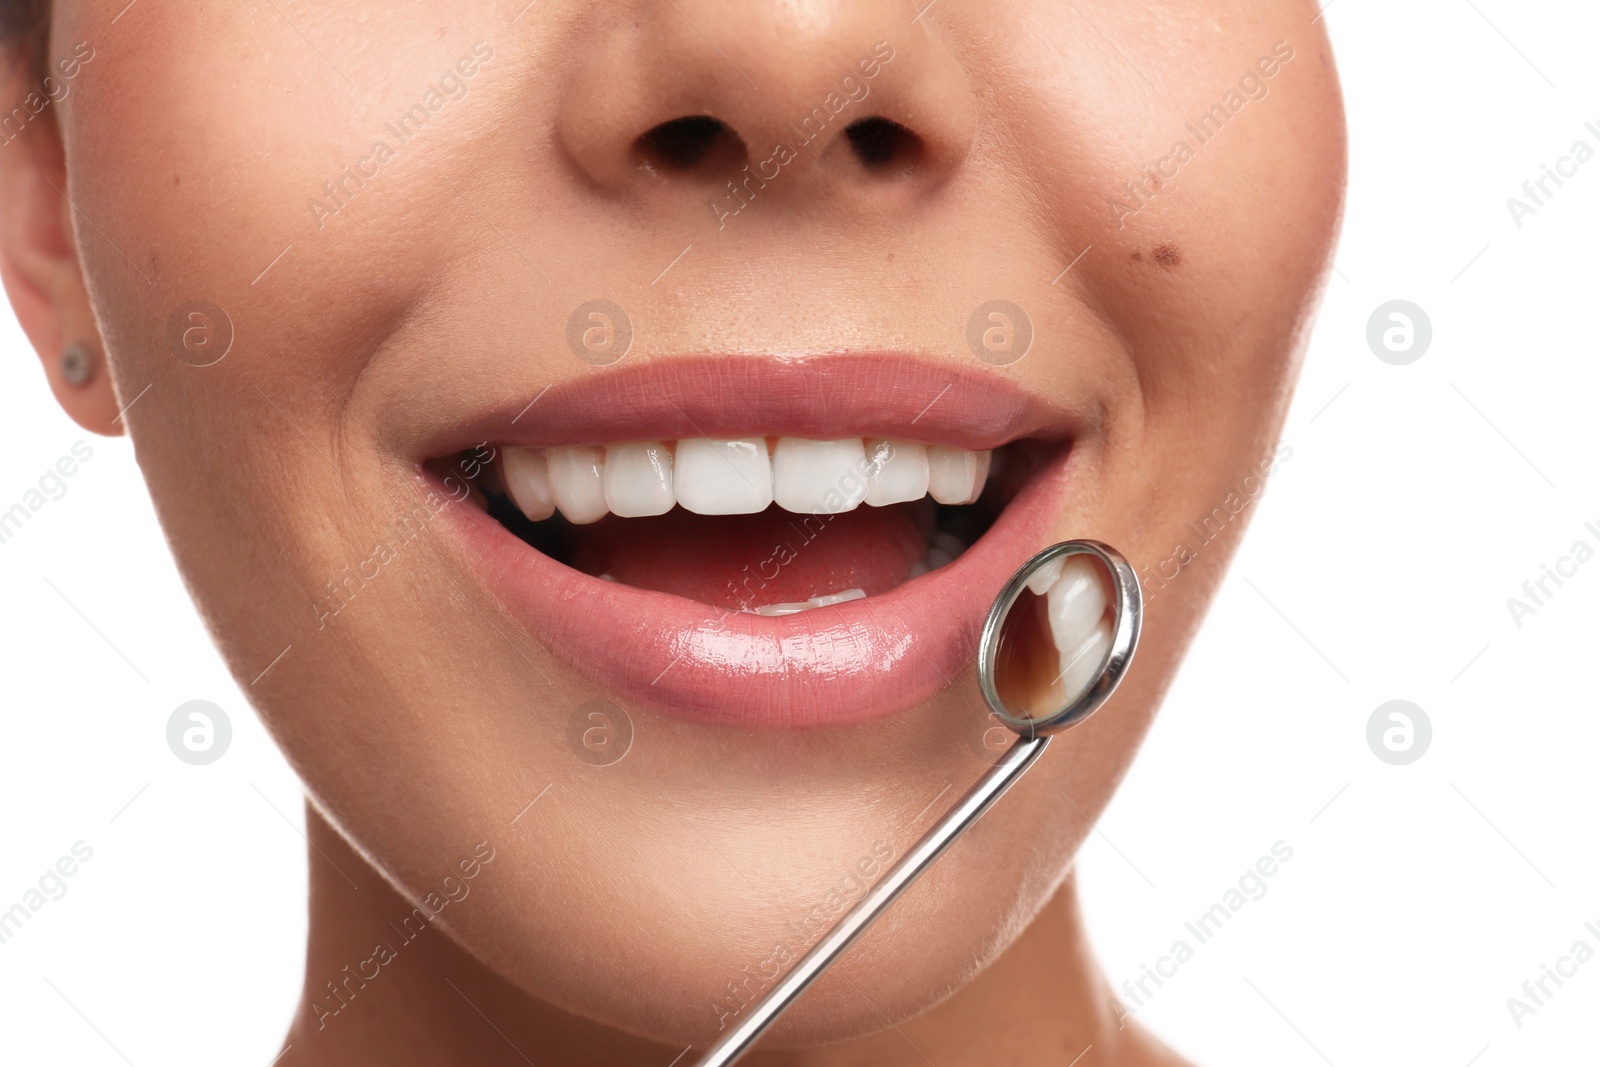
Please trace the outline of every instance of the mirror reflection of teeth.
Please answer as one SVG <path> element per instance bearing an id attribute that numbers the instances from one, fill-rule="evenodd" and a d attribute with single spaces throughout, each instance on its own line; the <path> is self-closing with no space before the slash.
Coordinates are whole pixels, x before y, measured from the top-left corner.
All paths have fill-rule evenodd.
<path id="1" fill-rule="evenodd" d="M 641 517 L 665 514 L 675 506 L 700 515 L 754 514 L 772 505 L 797 514 L 833 514 L 853 510 L 860 505 L 883 506 L 931 497 L 940 504 L 959 505 L 975 503 L 987 483 L 992 453 L 878 438 L 853 438 L 825 441 L 754 437 L 737 439 L 690 438 L 672 442 L 633 442 L 541 448 L 509 447 L 503 450 L 505 490 L 530 521 L 543 521 L 559 511 L 572 524 L 588 524 L 607 516 Z"/>
<path id="2" fill-rule="evenodd" d="M 1027 586 L 1031 592 L 1046 597 L 1051 635 L 1060 659 L 1059 672 L 1051 684 L 1050 696 L 1055 706 L 1063 705 L 1081 695 L 1097 676 L 1111 642 L 1111 621 L 1107 616 L 1107 596 L 1096 565 L 1088 555 L 1063 556 L 1043 566 L 1028 579 Z"/>

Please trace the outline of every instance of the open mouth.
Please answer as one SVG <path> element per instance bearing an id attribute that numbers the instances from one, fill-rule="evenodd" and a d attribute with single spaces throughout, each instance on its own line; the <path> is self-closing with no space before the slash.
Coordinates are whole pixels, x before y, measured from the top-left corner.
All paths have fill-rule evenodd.
<path id="1" fill-rule="evenodd" d="M 529 407 L 497 409 L 463 427 L 453 439 L 460 451 L 494 449 L 467 507 L 451 509 L 494 594 L 551 652 L 623 700 L 691 719 L 745 725 L 811 725 L 849 722 L 910 708 L 968 671 L 984 611 L 1012 570 L 1043 545 L 1064 486 L 1075 427 L 1002 380 L 884 357 L 822 357 L 793 362 L 746 359 L 647 366 L 587 379 Z M 454 452 L 433 452 L 426 466 L 436 481 L 459 461 Z"/>
<path id="2" fill-rule="evenodd" d="M 790 437 L 751 437 L 729 440 L 698 438 L 548 448 L 500 446 L 483 482 L 485 508 L 501 526 L 549 558 L 595 578 L 685 598 L 712 607 L 771 617 L 790 615 L 884 594 L 952 563 L 984 535 L 1027 477 L 1062 448 L 1061 442 L 1018 441 L 993 451 L 977 451 L 881 437 L 855 437 L 822 441 Z"/>

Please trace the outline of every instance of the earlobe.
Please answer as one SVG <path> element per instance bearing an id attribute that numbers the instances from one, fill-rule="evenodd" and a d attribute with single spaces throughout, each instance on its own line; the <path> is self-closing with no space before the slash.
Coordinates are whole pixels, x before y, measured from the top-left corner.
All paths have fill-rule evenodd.
<path id="1" fill-rule="evenodd" d="M 51 351 L 35 341 L 52 393 L 69 417 L 85 429 L 106 436 L 119 436 L 125 431 L 113 378 L 97 328 L 88 310 L 86 297 L 63 294 L 55 302 L 69 309 L 57 313 L 57 323 L 53 328 L 58 339 L 58 347 Z M 82 293 L 81 275 L 74 280 L 78 292 Z M 72 304 L 81 304 L 80 311 L 71 310 Z M 35 332 L 24 325 L 32 340 Z M 10 291 L 11 283 L 8 275 L 5 288 Z"/>
<path id="2" fill-rule="evenodd" d="M 89 341 L 77 340 L 65 344 L 59 352 L 52 355 L 41 352 L 52 391 L 67 414 L 84 429 L 106 436 L 118 436 L 124 432 L 114 386 L 96 337 Z"/>
<path id="3" fill-rule="evenodd" d="M 100 334 L 91 309 L 71 225 L 71 208 L 65 198 L 66 180 L 64 159 L 54 115 L 42 115 L 0 148 L 0 278 L 22 328 L 41 359 L 52 392 L 69 417 L 87 430 L 110 437 L 124 432 L 117 395 Z M 6 58 L 0 84 L 7 100 L 27 93 L 25 65 Z"/>

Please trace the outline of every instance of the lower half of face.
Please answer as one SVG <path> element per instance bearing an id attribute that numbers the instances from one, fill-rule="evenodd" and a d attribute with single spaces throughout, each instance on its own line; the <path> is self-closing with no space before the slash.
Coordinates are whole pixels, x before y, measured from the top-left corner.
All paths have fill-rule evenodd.
<path id="1" fill-rule="evenodd" d="M 1014 568 L 1050 542 L 1089 536 L 1118 546 L 1143 577 L 1148 610 L 1140 661 L 1112 703 L 1073 732 L 839 966 L 895 1019 L 930 1005 L 995 957 L 1049 898 L 1131 757 L 1257 497 L 1292 450 L 1276 440 L 1298 350 L 1337 223 L 1343 175 L 1342 115 L 1329 52 L 1308 3 L 1169 4 L 1163 36 L 1112 0 L 939 7 L 913 23 L 900 5 L 544 4 L 516 19 L 489 2 L 333 0 L 290 27 L 271 10 L 223 16 L 140 8 L 108 30 L 119 3 L 84 0 L 58 12 L 57 41 L 105 36 L 63 112 L 76 204 L 116 234 L 79 229 L 84 260 L 121 392 L 149 391 L 128 415 L 139 458 L 183 571 L 223 650 L 324 812 L 394 882 L 420 898 L 486 840 L 497 856 L 448 925 L 463 946 L 531 994 L 625 1030 L 678 1041 L 715 1034 L 732 990 L 788 964 L 992 761 L 997 740 L 972 671 L 982 614 Z M 816 997 L 789 1024 L 793 1040 L 839 1037 L 883 1025 L 858 997 Z"/>

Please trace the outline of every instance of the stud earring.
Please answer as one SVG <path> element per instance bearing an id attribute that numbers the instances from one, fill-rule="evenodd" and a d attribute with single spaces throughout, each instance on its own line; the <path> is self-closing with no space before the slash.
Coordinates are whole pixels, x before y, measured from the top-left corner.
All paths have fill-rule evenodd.
<path id="1" fill-rule="evenodd" d="M 95 367 L 95 361 L 93 353 L 87 345 L 75 342 L 64 349 L 60 357 L 60 369 L 63 380 L 70 386 L 80 387 L 87 383 L 93 375 Z"/>

